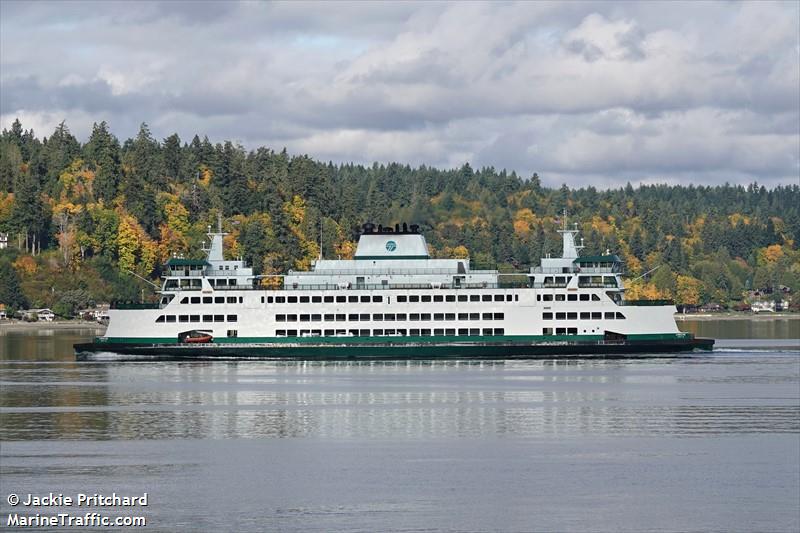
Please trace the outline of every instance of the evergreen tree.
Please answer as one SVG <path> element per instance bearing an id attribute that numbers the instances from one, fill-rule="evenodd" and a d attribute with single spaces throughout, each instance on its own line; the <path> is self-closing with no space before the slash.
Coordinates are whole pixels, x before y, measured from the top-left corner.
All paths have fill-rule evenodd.
<path id="1" fill-rule="evenodd" d="M 0 303 L 4 304 L 12 311 L 29 308 L 28 301 L 21 288 L 18 274 L 8 259 L 0 256 Z"/>
<path id="2" fill-rule="evenodd" d="M 95 169 L 96 173 L 94 185 L 95 196 L 99 199 L 104 199 L 108 204 L 116 195 L 121 172 L 120 163 L 120 148 L 118 140 L 109 132 L 107 124 L 104 120 L 99 124 L 95 123 L 90 137 L 83 151 L 85 159 L 91 168 Z"/>

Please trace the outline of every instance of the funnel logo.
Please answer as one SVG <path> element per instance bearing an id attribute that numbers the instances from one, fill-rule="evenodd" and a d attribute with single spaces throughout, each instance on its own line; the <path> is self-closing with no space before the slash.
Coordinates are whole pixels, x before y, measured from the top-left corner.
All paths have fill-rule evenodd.
<path id="1" fill-rule="evenodd" d="M 391 240 L 390 240 L 386 243 L 385 247 L 387 251 L 392 252 L 396 250 L 397 246 L 395 241 Z"/>

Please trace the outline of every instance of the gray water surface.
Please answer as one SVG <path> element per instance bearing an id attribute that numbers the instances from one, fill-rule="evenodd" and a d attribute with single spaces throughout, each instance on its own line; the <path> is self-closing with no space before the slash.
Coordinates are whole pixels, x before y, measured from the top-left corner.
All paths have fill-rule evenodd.
<path id="1" fill-rule="evenodd" d="M 112 509 L 109 514 L 142 514 L 149 531 L 800 531 L 800 354 L 797 339 L 726 341 L 714 353 L 676 359 L 581 361 L 314 363 L 260 362 L 75 362 L 67 347 L 92 335 L 86 332 L 57 331 L 47 336 L 32 332 L 0 334 L 0 517 L 4 528 L 9 512 L 26 512 L 8 505 L 7 494 L 87 493 L 148 494 L 149 505 L 127 513 Z"/>

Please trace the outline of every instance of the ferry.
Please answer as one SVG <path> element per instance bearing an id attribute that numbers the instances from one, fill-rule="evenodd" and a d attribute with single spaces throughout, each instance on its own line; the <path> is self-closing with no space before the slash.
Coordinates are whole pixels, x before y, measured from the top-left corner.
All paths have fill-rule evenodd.
<path id="1" fill-rule="evenodd" d="M 562 257 L 545 257 L 527 272 L 512 274 L 471 268 L 469 259 L 432 259 L 425 238 L 417 225 L 384 226 L 364 223 L 353 259 L 317 259 L 309 271 L 290 271 L 281 276 L 258 276 L 244 261 L 224 259 L 222 224 L 213 232 L 209 229 L 205 260 L 173 258 L 166 262 L 158 304 L 113 304 L 105 336 L 73 346 L 79 360 L 101 356 L 184 358 L 349 359 L 494 359 L 588 357 L 644 357 L 712 349 L 714 341 L 679 331 L 674 319 L 675 303 L 663 300 L 626 300 L 621 258 L 612 254 L 580 256 L 582 245 L 576 244 L 577 229 L 569 229 L 565 220 L 562 230 Z"/>

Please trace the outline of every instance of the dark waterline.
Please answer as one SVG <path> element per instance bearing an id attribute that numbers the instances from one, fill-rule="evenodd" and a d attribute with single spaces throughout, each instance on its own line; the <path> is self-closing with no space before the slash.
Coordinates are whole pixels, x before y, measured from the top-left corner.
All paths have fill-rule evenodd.
<path id="1" fill-rule="evenodd" d="M 87 331 L 0 333 L 0 515 L 4 523 L 11 509 L 6 494 L 88 493 L 149 494 L 149 506 L 135 511 L 107 513 L 146 515 L 149 531 L 765 531 L 800 530 L 800 360 L 795 323 L 767 326 L 769 339 L 724 340 L 712 354 L 673 360 L 357 363 L 210 362 L 157 363 L 75 362 L 69 347 L 93 335 Z M 697 322 L 685 329 L 741 332 L 744 325 Z"/>

